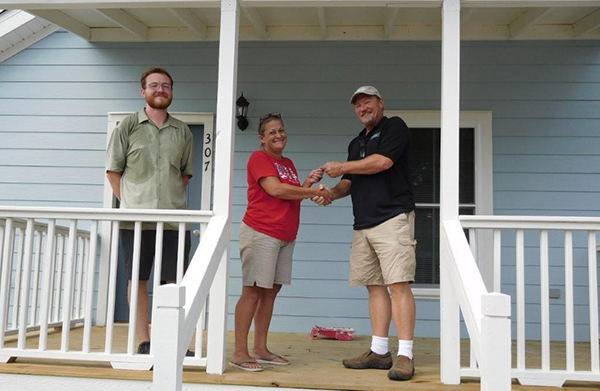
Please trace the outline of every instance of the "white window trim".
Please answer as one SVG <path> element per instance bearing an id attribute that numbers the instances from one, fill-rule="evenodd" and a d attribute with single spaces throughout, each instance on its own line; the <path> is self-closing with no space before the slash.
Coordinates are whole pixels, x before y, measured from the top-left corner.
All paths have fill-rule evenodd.
<path id="1" fill-rule="evenodd" d="M 492 127 L 492 111 L 460 111 L 460 128 L 473 128 L 475 133 L 475 215 L 493 215 L 493 150 Z M 410 111 L 396 110 L 384 110 L 387 117 L 398 116 L 404 120 L 410 128 L 441 128 L 441 110 L 414 110 Z M 492 265 L 493 233 L 486 230 L 478 230 L 476 239 L 477 247 L 476 257 L 485 283 L 490 289 L 493 279 L 493 269 Z M 412 289 L 415 298 L 424 299 L 439 299 L 439 288 L 425 288 L 421 286 Z"/>
<path id="2" fill-rule="evenodd" d="M 110 224 L 102 223 L 101 238 L 102 260 L 99 273 L 100 282 L 99 286 L 96 325 L 102 325 L 106 324 L 106 311 L 108 296 L 109 263 L 110 241 Z M 209 134 L 214 135 L 214 113 L 171 112 L 169 114 L 189 125 L 204 125 L 204 135 Z M 108 121 L 106 145 L 108 145 L 111 136 L 118 123 L 122 121 L 134 112 L 110 112 L 108 115 Z M 107 178 L 105 177 L 104 185 L 103 208 L 113 208 L 116 204 L 116 198 L 113 193 Z M 206 183 L 209 188 L 208 191 L 202 190 L 203 197 L 201 205 L 210 205 L 210 187 L 212 180 L 207 181 L 203 180 L 203 188 Z M 210 149 L 215 144 L 212 139 L 210 143 Z M 208 204 L 205 199 L 208 193 Z M 206 155 L 203 153 L 203 158 L 206 159 Z M 211 168 L 207 172 L 212 173 Z M 211 154 L 215 151 L 213 147 Z"/>

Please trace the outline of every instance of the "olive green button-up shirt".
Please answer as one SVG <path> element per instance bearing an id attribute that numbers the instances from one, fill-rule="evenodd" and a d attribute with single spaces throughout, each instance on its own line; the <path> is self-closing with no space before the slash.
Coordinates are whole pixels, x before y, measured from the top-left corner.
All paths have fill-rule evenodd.
<path id="1" fill-rule="evenodd" d="M 193 161 L 194 153 L 192 133 L 186 124 L 170 115 L 160 128 L 151 121 L 143 109 L 125 118 L 116 128 L 111 135 L 107 151 L 106 171 L 122 172 L 121 183 L 121 208 L 134 209 L 187 209 L 185 191 L 182 180 L 183 175 L 193 176 Z M 165 224 L 165 229 L 178 229 L 177 224 Z M 129 229 L 133 228 L 133 224 L 121 223 L 121 228 Z M 143 224 L 143 229 L 155 229 L 155 224 Z"/>

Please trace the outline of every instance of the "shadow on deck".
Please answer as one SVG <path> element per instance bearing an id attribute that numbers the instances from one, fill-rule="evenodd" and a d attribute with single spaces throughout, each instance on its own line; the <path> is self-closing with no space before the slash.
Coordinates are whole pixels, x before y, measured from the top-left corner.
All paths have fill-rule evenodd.
<path id="1" fill-rule="evenodd" d="M 370 337 L 358 336 L 354 341 L 346 342 L 324 339 L 310 340 L 306 334 L 272 333 L 269 340 L 269 349 L 290 359 L 291 366 L 265 366 L 264 372 L 250 373 L 228 367 L 224 375 L 207 375 L 203 368 L 186 368 L 184 372 L 184 382 L 195 383 L 220 384 L 311 389 L 384 391 L 393 390 L 480 390 L 479 379 L 465 380 L 458 386 L 446 386 L 439 381 L 439 339 L 429 338 L 418 338 L 415 342 L 415 377 L 409 382 L 389 381 L 385 370 L 347 370 L 341 364 L 342 359 L 360 354 L 370 346 Z M 133 380 L 152 380 L 152 372 L 112 369 L 109 363 L 19 358 L 15 363 L 0 364 L 0 373 Z M 580 369 L 589 368 L 589 344 L 578 343 L 576 347 L 576 367 Z M 527 345 L 528 357 L 526 365 L 539 368 L 539 343 L 532 342 Z M 94 327 L 92 339 L 92 351 L 104 351 L 104 327 Z M 115 351 L 125 352 L 127 327 L 115 327 Z M 564 344 L 553 342 L 552 351 L 560 354 L 553 355 L 552 368 L 564 368 L 564 360 L 559 361 L 564 355 Z M 583 391 L 598 390 L 599 384 L 582 383 L 567 383 L 565 388 L 571 391 Z M 71 329 L 70 350 L 81 350 L 82 328 Z M 49 335 L 48 349 L 59 349 L 61 332 L 55 331 Z M 514 382 L 513 390 L 557 390 L 556 388 L 540 387 L 523 387 Z M 463 365 L 467 365 L 468 343 L 463 340 L 462 347 Z M 27 347 L 37 347 L 38 339 L 34 333 L 27 340 Z M 233 333 L 228 334 L 228 352 L 233 352 Z M 9 338 L 5 346 L 16 347 L 16 338 Z M 391 348 L 395 349 L 397 344 L 391 337 Z"/>

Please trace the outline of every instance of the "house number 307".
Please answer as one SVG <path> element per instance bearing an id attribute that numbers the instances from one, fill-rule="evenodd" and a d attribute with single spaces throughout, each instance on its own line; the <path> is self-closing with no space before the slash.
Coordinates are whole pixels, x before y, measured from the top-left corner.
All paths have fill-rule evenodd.
<path id="1" fill-rule="evenodd" d="M 205 160 L 204 163 L 205 167 L 204 171 L 206 172 L 207 171 L 209 167 L 211 162 L 210 158 L 212 154 L 211 144 L 212 140 L 210 134 L 206 134 L 205 145 L 204 152 L 203 150 Z"/>

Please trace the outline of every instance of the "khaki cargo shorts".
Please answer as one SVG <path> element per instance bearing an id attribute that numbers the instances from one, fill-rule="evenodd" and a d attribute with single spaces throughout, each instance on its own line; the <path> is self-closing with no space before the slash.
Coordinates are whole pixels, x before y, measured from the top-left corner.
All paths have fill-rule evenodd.
<path id="1" fill-rule="evenodd" d="M 388 285 L 400 282 L 414 282 L 416 269 L 416 260 L 415 251 L 416 243 L 414 236 L 415 211 L 403 213 L 380 224 L 370 228 L 354 231 L 353 241 L 350 256 L 350 270 L 349 281 L 351 286 L 362 285 Z"/>
<path id="2" fill-rule="evenodd" d="M 292 268 L 292 260 L 295 242 L 288 242 L 274 238 L 270 236 L 257 231 L 242 222 L 240 228 L 240 235 L 239 239 L 240 251 L 240 255 L 242 263 L 242 277 L 244 286 L 256 286 L 268 289 L 272 289 L 274 284 L 287 285 L 291 284 Z"/>

